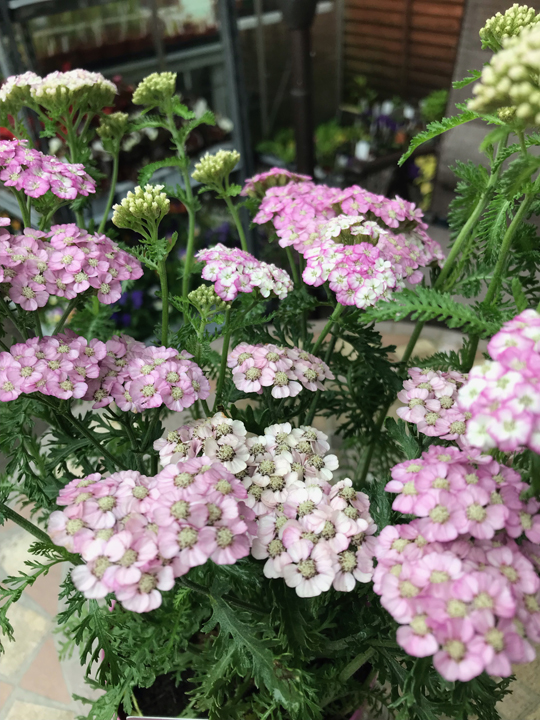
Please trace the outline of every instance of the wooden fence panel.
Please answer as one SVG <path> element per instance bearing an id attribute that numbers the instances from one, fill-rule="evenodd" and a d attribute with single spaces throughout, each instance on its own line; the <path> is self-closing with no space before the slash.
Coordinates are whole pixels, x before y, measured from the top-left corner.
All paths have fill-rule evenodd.
<path id="1" fill-rule="evenodd" d="M 459 38 L 465 0 L 345 0 L 343 51 L 346 79 L 358 74 L 366 75 L 372 87 L 380 90 L 384 94 L 398 94 L 404 97 L 422 97 L 432 90 L 450 87 Z"/>

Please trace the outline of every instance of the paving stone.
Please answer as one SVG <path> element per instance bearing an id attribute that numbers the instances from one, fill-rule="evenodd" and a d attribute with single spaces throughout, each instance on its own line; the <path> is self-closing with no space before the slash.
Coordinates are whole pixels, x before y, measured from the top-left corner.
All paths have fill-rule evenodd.
<path id="1" fill-rule="evenodd" d="M 20 604 L 15 604 L 9 609 L 7 616 L 13 626 L 15 638 L 14 642 L 4 641 L 5 652 L 0 658 L 0 673 L 7 679 L 15 678 L 18 673 L 30 659 L 45 637 L 50 625 L 49 621 L 43 616 L 33 610 L 24 607 Z"/>
<path id="2" fill-rule="evenodd" d="M 20 687 L 58 702 L 68 704 L 72 701 L 66 686 L 56 648 L 52 637 L 48 637 L 40 649 L 38 654 L 25 674 L 19 684 Z"/>
<path id="3" fill-rule="evenodd" d="M 528 714 L 532 712 L 540 706 L 540 696 L 532 691 L 520 682 L 515 682 L 511 684 L 512 693 L 506 696 L 496 707 L 504 720 L 525 720 Z"/>
<path id="4" fill-rule="evenodd" d="M 6 716 L 5 720 L 75 720 L 74 713 L 66 709 L 59 709 L 52 707 L 18 700 L 15 702 Z"/>
<path id="5" fill-rule="evenodd" d="M 4 707 L 7 700 L 14 688 L 11 684 L 0 682 L 0 711 Z"/>
<path id="6" fill-rule="evenodd" d="M 0 566 L 7 575 L 16 575 L 25 568 L 24 562 L 30 558 L 29 547 L 35 540 L 30 534 L 17 527 L 17 530 L 9 534 L 2 542 L 0 546 Z"/>
<path id="7" fill-rule="evenodd" d="M 58 613 L 58 598 L 59 588 L 62 577 L 62 569 L 60 564 L 52 567 L 48 574 L 40 576 L 33 585 L 25 590 L 25 594 L 27 594 L 37 603 L 50 615 L 53 617 Z"/>

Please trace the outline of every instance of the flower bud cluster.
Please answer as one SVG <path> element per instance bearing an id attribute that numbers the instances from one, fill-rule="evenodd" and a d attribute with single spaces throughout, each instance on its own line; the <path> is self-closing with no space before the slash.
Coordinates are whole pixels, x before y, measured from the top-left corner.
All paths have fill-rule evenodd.
<path id="1" fill-rule="evenodd" d="M 327 364 L 315 356 L 298 348 L 279 347 L 272 344 L 261 344 L 253 345 L 242 343 L 231 351 L 228 357 L 228 366 L 232 369 L 234 385 L 242 392 L 262 394 L 265 387 L 271 388 L 271 395 L 276 398 L 295 397 L 304 388 L 314 392 L 318 390 L 325 391 L 324 380 L 335 379 Z"/>
<path id="2" fill-rule="evenodd" d="M 530 662 L 536 656 L 532 644 L 540 642 L 540 581 L 534 565 L 539 566 L 540 548 L 540 503 L 534 499 L 524 502 L 520 496 L 528 487 L 518 473 L 477 452 L 468 454 L 455 448 L 433 445 L 419 458 L 398 464 L 392 470 L 392 480 L 385 489 L 398 495 L 392 506 L 396 511 L 419 516 L 410 523 L 385 527 L 378 538 L 375 552 L 378 562 L 374 575 L 374 589 L 381 597 L 381 603 L 401 626 L 397 633 L 397 642 L 411 655 L 419 657 L 433 656 L 434 667 L 448 681 L 468 681 L 485 671 L 493 675 L 507 677 L 512 674 L 511 663 Z"/>
<path id="3" fill-rule="evenodd" d="M 105 343 L 98 340 L 88 342 L 71 331 L 62 334 L 30 339 L 12 346 L 9 352 L 0 352 L 0 402 L 15 400 L 19 395 L 37 392 L 60 399 L 76 398 L 94 402 L 94 409 L 108 405 L 114 401 L 121 410 L 136 412 L 164 405 L 173 411 L 180 411 L 209 396 L 209 383 L 199 367 L 189 359 L 191 355 L 168 348 L 147 347 L 127 336 L 114 336 Z"/>
<path id="4" fill-rule="evenodd" d="M 50 296 L 62 297 L 70 300 L 87 291 L 96 293 L 101 303 L 108 304 L 116 302 L 121 297 L 123 280 L 135 280 L 143 275 L 140 262 L 104 235 L 93 235 L 73 224 L 54 225 L 48 233 L 26 227 L 21 235 L 11 235 L 4 230 L 0 230 L 0 282 L 6 284 L 5 290 L 12 301 L 29 312 L 45 306 Z"/>
<path id="5" fill-rule="evenodd" d="M 154 106 L 164 103 L 174 95 L 175 91 L 177 74 L 172 72 L 164 72 L 160 73 L 153 73 L 149 75 L 141 81 L 135 90 L 132 97 L 132 102 L 137 105 Z"/>
<path id="6" fill-rule="evenodd" d="M 506 39 L 502 50 L 493 55 L 488 65 L 484 66 L 480 81 L 473 88 L 474 98 L 469 101 L 469 108 L 480 113 L 488 113 L 504 108 L 508 114 L 508 108 L 515 108 L 515 122 L 522 127 L 540 125 L 540 26 L 536 24 L 530 28 L 523 31 L 519 36 Z"/>
<path id="7" fill-rule="evenodd" d="M 251 293 L 257 288 L 263 297 L 269 297 L 272 292 L 280 299 L 284 299 L 293 288 L 293 284 L 289 274 L 275 265 L 258 260 L 250 254 L 238 248 L 228 248 L 221 243 L 211 248 L 200 250 L 196 256 L 197 261 L 207 263 L 202 272 L 202 277 L 206 280 L 215 283 L 215 292 L 225 301 L 233 301 L 240 292 Z"/>
<path id="8" fill-rule="evenodd" d="M 505 452 L 510 452 L 527 447 L 540 454 L 540 389 L 538 382 L 540 375 L 540 314 L 534 310 L 527 309 L 503 325 L 502 329 L 489 342 L 488 351 L 493 360 L 474 367 L 469 374 L 469 380 L 459 391 L 458 402 L 461 409 L 472 416 L 468 423 L 466 439 L 470 445 L 487 450 L 495 447 Z"/>
<path id="9" fill-rule="evenodd" d="M 217 294 L 213 286 L 202 285 L 189 293 L 188 296 L 189 301 L 203 313 L 207 313 L 213 307 L 215 308 L 215 312 L 225 311 L 231 307 L 231 304 L 224 301 Z"/>
<path id="10" fill-rule="evenodd" d="M 104 115 L 100 120 L 100 123 L 96 131 L 99 137 L 103 140 L 109 140 L 118 141 L 123 137 L 127 130 L 129 122 L 129 117 L 127 113 L 120 112 L 116 112 L 108 115 Z"/>
<path id="11" fill-rule="evenodd" d="M 161 592 L 172 589 L 176 577 L 184 576 L 192 567 L 201 565 L 210 559 L 217 564 L 232 564 L 249 554 L 250 540 L 242 514 L 252 515 L 241 501 L 247 496 L 244 486 L 218 462 L 203 457 L 169 465 L 154 477 L 147 477 L 135 471 L 118 472 L 106 478 L 97 473 L 72 481 L 61 491 L 57 501 L 65 509 L 51 513 L 49 521 L 49 533 L 54 543 L 82 556 L 84 563 L 71 570 L 74 585 L 89 599 L 100 599 L 111 593 L 128 610 L 140 613 L 150 611 L 160 606 L 162 599 Z"/>
<path id="12" fill-rule="evenodd" d="M 225 180 L 230 174 L 240 159 L 240 153 L 234 150 L 232 151 L 220 150 L 214 154 L 206 153 L 200 161 L 195 166 L 192 176 L 194 180 L 208 186 L 221 188 Z"/>
<path id="13" fill-rule="evenodd" d="M 164 185 L 153 185 L 147 184 L 144 188 L 137 186 L 132 193 L 130 190 L 127 195 L 120 203 L 113 206 L 113 222 L 116 226 L 121 228 L 136 229 L 140 228 L 140 220 L 152 223 L 158 223 L 169 212 L 170 202 L 165 192 L 163 192 Z"/>
<path id="14" fill-rule="evenodd" d="M 407 422 L 414 423 L 420 432 L 431 437 L 440 437 L 445 440 L 456 440 L 460 445 L 467 445 L 465 438 L 467 427 L 467 422 L 471 414 L 460 409 L 457 403 L 458 391 L 467 381 L 467 376 L 455 371 L 447 372 L 409 368 L 409 379 L 404 382 L 403 390 L 398 393 L 398 399 L 406 405 L 397 409 L 397 415 Z"/>
<path id="15" fill-rule="evenodd" d="M 513 37 L 520 34 L 523 29 L 529 27 L 536 25 L 540 20 L 540 15 L 537 16 L 536 11 L 531 7 L 515 3 L 503 14 L 499 13 L 487 20 L 485 24 L 479 32 L 480 38 L 482 42 L 482 48 L 488 48 L 497 53 L 503 46 L 503 42 L 506 38 Z"/>
<path id="16" fill-rule="evenodd" d="M 55 196 L 64 200 L 73 200 L 79 195 L 87 196 L 91 193 L 95 193 L 95 182 L 88 174 L 82 164 L 66 163 L 53 156 L 49 156 L 28 147 L 28 140 L 12 140 L 0 141 L 0 179 L 6 187 L 12 187 L 16 190 L 23 191 L 25 195 L 34 198 L 42 197 L 49 191 Z"/>

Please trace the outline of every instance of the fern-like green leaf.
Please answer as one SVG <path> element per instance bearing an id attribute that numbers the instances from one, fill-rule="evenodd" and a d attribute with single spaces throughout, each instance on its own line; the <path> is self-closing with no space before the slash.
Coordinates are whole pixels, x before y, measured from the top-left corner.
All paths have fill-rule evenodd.
<path id="1" fill-rule="evenodd" d="M 474 69 L 469 71 L 470 75 L 458 81 L 454 81 L 452 84 L 453 88 L 458 89 L 465 87 L 479 79 L 481 76 L 481 71 Z"/>
<path id="2" fill-rule="evenodd" d="M 456 301 L 450 295 L 439 292 L 431 288 L 419 287 L 415 290 L 406 289 L 394 295 L 392 300 L 379 302 L 374 306 L 367 309 L 364 315 L 364 319 L 369 322 L 377 322 L 390 320 L 399 321 L 409 317 L 414 320 L 425 322 L 431 320 L 444 321 L 449 328 L 459 328 L 466 332 L 470 332 L 483 337 L 491 336 L 499 330 L 503 320 L 499 323 L 487 318 L 476 308 L 464 305 Z"/>
<path id="3" fill-rule="evenodd" d="M 158 170 L 164 168 L 172 168 L 170 167 L 183 168 L 185 165 L 185 160 L 175 157 L 171 157 L 163 160 L 157 161 L 147 165 L 139 172 L 138 179 L 138 184 L 142 187 L 149 183 L 154 173 Z"/>
<path id="4" fill-rule="evenodd" d="M 294 686 L 287 677 L 280 677 L 280 669 L 274 660 L 275 656 L 270 644 L 261 638 L 251 623 L 249 624 L 240 619 L 238 611 L 230 606 L 222 597 L 216 596 L 213 603 L 213 616 L 203 630 L 207 631 L 216 624 L 220 625 L 221 632 L 230 635 L 236 648 L 243 652 L 247 652 L 251 658 L 253 679 L 259 687 L 265 687 L 271 694 L 273 699 L 287 708 L 295 707 L 298 703 Z"/>
<path id="5" fill-rule="evenodd" d="M 454 128 L 478 118 L 478 114 L 472 111 L 466 110 L 459 115 L 445 118 L 440 121 L 435 121 L 427 125 L 426 130 L 421 132 L 412 139 L 408 149 L 400 159 L 397 165 L 402 165 L 411 155 L 417 147 L 430 140 Z"/>

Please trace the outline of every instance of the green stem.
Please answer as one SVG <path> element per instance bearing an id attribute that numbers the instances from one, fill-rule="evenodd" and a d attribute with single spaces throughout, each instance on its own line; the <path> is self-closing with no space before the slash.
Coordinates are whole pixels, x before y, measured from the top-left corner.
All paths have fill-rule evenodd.
<path id="1" fill-rule="evenodd" d="M 72 424 L 77 428 L 79 432 L 91 442 L 102 454 L 105 457 L 115 466 L 122 470 L 127 470 L 128 468 L 116 458 L 103 446 L 98 437 L 88 428 L 70 411 L 64 413 Z"/>
<path id="2" fill-rule="evenodd" d="M 159 419 L 160 413 L 160 408 L 156 408 L 153 415 L 144 437 L 141 447 L 143 452 L 146 450 L 151 441 L 151 438 L 156 426 Z"/>
<path id="3" fill-rule="evenodd" d="M 232 200 L 229 196 L 222 196 L 226 204 L 232 217 L 238 232 L 242 250 L 245 252 L 248 252 L 247 242 L 242 224 L 236 207 Z"/>
<path id="4" fill-rule="evenodd" d="M 377 419 L 374 430 L 373 438 L 368 447 L 361 473 L 359 477 L 359 485 L 361 486 L 365 483 L 370 467 L 376 445 L 377 440 L 391 405 L 391 403 L 384 407 Z M 401 363 L 406 364 L 411 356 L 415 346 L 424 326 L 424 322 L 418 322 L 416 325 L 401 359 Z"/>
<path id="5" fill-rule="evenodd" d="M 469 218 L 459 233 L 454 243 L 434 286 L 435 289 L 440 289 L 452 269 L 453 263 L 461 251 L 464 245 L 490 200 L 494 189 L 499 178 L 502 168 L 502 163 L 499 163 L 494 171 L 491 175 L 485 189 L 481 194 L 476 206 Z M 494 163 L 497 163 L 500 154 L 506 146 L 506 140 L 500 142 L 498 147 L 497 154 Z"/>
<path id="6" fill-rule="evenodd" d="M 186 169 L 184 176 L 186 187 L 186 207 L 188 214 L 188 236 L 186 248 L 186 253 L 184 265 L 184 272 L 182 282 L 182 298 L 187 301 L 187 296 L 189 292 L 191 271 L 192 271 L 195 241 L 195 213 L 193 207 L 193 199 L 190 182 L 189 174 Z"/>
<path id="7" fill-rule="evenodd" d="M 482 305 L 489 306 L 494 299 L 499 289 L 499 285 L 510 248 L 515 235 L 524 217 L 528 211 L 532 202 L 538 191 L 538 186 L 540 179 L 540 175 L 535 182 L 532 191 L 525 195 L 524 199 L 518 211 L 507 229 L 502 242 L 497 262 L 494 270 L 493 277 Z"/>
<path id="8" fill-rule="evenodd" d="M 24 326 L 19 327 L 17 320 L 15 316 L 9 307 L 8 303 L 4 299 L 1 292 L 0 294 L 0 306 L 3 310 L 5 314 L 10 320 L 15 328 L 23 337 L 26 341 L 28 339 L 28 335 Z"/>
<path id="9" fill-rule="evenodd" d="M 499 254 L 492 278 L 487 291 L 485 299 L 481 302 L 481 307 L 489 308 L 495 302 L 499 289 L 503 273 L 512 244 L 512 242 L 521 223 L 537 193 L 540 180 L 540 176 L 536 180 L 531 192 L 525 195 L 524 199 L 512 221 L 508 227 L 503 238 Z M 473 335 L 471 338 L 471 347 L 467 361 L 466 372 L 470 371 L 475 359 L 479 341 L 479 337 Z"/>
<path id="10" fill-rule="evenodd" d="M 525 139 L 524 132 L 518 129 L 517 134 L 519 139 L 521 150 L 523 156 L 527 156 L 527 148 L 525 143 Z"/>
<path id="11" fill-rule="evenodd" d="M 315 416 L 317 407 L 321 394 L 321 390 L 317 390 L 315 394 L 303 424 L 308 426 L 312 423 Z M 338 337 L 334 334 L 328 346 L 328 348 L 324 360 L 324 361 L 328 366 L 335 346 Z"/>
<path id="12" fill-rule="evenodd" d="M 297 268 L 293 258 L 292 251 L 288 245 L 285 249 L 289 263 L 293 280 L 295 286 L 300 285 L 300 282 Z"/>
<path id="13" fill-rule="evenodd" d="M 75 308 L 78 302 L 79 296 L 70 300 L 61 317 L 53 331 L 53 336 L 61 332 L 71 313 Z"/>
<path id="14" fill-rule="evenodd" d="M 348 663 L 339 675 L 339 679 L 341 682 L 345 682 L 363 665 L 371 658 L 375 651 L 372 647 L 368 647 L 365 651 L 356 656 L 353 660 Z"/>
<path id="15" fill-rule="evenodd" d="M 301 287 L 300 277 L 290 246 L 285 248 L 290 267 L 294 285 L 296 287 Z M 301 324 L 301 330 L 302 348 L 305 348 L 307 340 L 307 313 L 305 309 L 302 311 Z"/>
<path id="16" fill-rule="evenodd" d="M 227 365 L 227 359 L 231 333 L 229 325 L 230 321 L 231 308 L 227 308 L 225 316 L 224 328 L 224 335 L 221 359 L 219 374 L 216 389 L 216 394 L 213 412 L 215 413 L 219 404 L 220 404 L 225 380 Z"/>
<path id="17" fill-rule="evenodd" d="M 103 233 L 107 222 L 108 216 L 114 200 L 118 176 L 119 164 L 119 146 L 113 156 L 113 166 L 110 189 L 104 213 L 97 232 L 99 234 Z"/>
<path id="18" fill-rule="evenodd" d="M 316 355 L 335 321 L 339 318 L 344 309 L 344 306 L 338 303 L 328 321 L 324 327 L 312 350 L 312 354 Z"/>
<path id="19" fill-rule="evenodd" d="M 168 258 L 165 258 L 159 261 L 158 272 L 160 280 L 162 300 L 162 332 L 161 341 L 163 346 L 167 346 L 168 340 L 169 308 L 168 284 L 166 263 Z"/>
<path id="20" fill-rule="evenodd" d="M 13 191 L 18 203 L 21 213 L 22 221 L 25 228 L 31 226 L 31 214 L 28 210 L 28 208 L 23 199 L 21 193 L 17 191 Z"/>
<path id="21" fill-rule="evenodd" d="M 211 412 L 209 407 L 207 401 L 201 398 L 200 402 L 203 409 L 207 417 L 212 417 L 213 413 Z"/>
<path id="22" fill-rule="evenodd" d="M 0 514 L 12 521 L 32 535 L 41 542 L 51 544 L 51 539 L 48 534 L 33 523 L 25 518 L 14 510 L 10 508 L 7 504 L 0 502 Z"/>
<path id="23" fill-rule="evenodd" d="M 465 373 L 469 372 L 474 364 L 479 342 L 479 335 L 471 335 L 470 337 L 471 343 L 468 355 L 466 364 L 463 369 Z"/>
<path id="24" fill-rule="evenodd" d="M 36 331 L 40 339 L 43 339 L 43 332 L 38 308 L 34 313 L 34 321 L 35 323 Z"/>
<path id="25" fill-rule="evenodd" d="M 133 689 L 131 692 L 131 697 L 133 705 L 139 717 L 144 717 L 144 716 L 138 703 L 135 695 Z"/>

